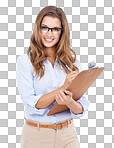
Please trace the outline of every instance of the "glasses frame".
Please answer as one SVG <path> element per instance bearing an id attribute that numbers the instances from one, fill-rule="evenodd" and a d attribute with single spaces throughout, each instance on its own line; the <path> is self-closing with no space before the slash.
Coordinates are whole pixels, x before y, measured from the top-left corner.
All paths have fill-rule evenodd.
<path id="1" fill-rule="evenodd" d="M 43 33 L 47 33 L 50 29 L 53 34 L 58 34 L 59 31 L 56 33 L 53 32 L 53 29 L 57 29 L 61 30 L 62 33 L 63 29 L 64 28 L 55 27 L 51 28 L 46 26 L 40 26 L 41 29 L 44 27 L 48 29 L 47 32 L 43 32 Z"/>

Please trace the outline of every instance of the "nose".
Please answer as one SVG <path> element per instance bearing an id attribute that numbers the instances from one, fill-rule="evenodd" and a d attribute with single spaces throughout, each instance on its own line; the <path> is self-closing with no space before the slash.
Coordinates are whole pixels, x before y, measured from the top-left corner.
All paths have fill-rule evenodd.
<path id="1" fill-rule="evenodd" d="M 52 30 L 51 29 L 47 29 L 49 30 L 47 31 L 52 33 Z"/>
<path id="2" fill-rule="evenodd" d="M 50 35 L 51 37 L 52 33 L 51 28 L 47 33 L 49 37 Z"/>

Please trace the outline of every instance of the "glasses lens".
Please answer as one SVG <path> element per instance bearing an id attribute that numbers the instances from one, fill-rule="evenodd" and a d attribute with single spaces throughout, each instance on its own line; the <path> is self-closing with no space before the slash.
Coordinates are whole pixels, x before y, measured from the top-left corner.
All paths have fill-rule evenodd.
<path id="1" fill-rule="evenodd" d="M 41 26 L 41 30 L 44 34 L 45 33 L 48 31 L 48 27 Z"/>
<path id="2" fill-rule="evenodd" d="M 49 32 L 47 31 L 51 29 L 52 33 L 55 34 L 59 34 L 61 32 L 61 28 L 56 27 L 54 28 L 49 28 L 45 26 L 41 26 L 40 29 L 41 27 L 41 32 L 45 33 Z"/>
<path id="3" fill-rule="evenodd" d="M 61 30 L 60 28 L 53 28 L 52 31 L 54 34 L 59 34 Z"/>

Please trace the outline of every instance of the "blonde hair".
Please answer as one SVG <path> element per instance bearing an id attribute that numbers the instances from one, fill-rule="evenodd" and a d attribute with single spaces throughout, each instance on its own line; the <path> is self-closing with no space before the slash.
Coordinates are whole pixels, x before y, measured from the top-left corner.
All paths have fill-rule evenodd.
<path id="1" fill-rule="evenodd" d="M 61 22 L 61 27 L 62 25 L 63 30 L 61 33 L 60 38 L 57 44 L 56 45 L 56 50 L 55 48 L 56 53 L 55 57 L 56 57 L 59 64 L 65 69 L 66 73 L 70 72 L 69 71 L 60 61 L 60 60 L 66 64 L 69 68 L 73 70 L 74 71 L 79 69 L 75 66 L 72 64 L 75 62 L 76 58 L 76 54 L 70 47 L 70 33 L 66 16 L 64 12 L 61 8 L 57 8 L 56 6 L 47 6 L 41 10 L 37 16 L 35 22 L 33 33 L 30 39 L 30 45 L 28 49 L 27 54 L 29 56 L 34 69 L 33 72 L 37 73 L 35 75 L 37 78 L 40 74 L 40 80 L 43 76 L 45 71 L 44 59 L 45 60 L 47 56 L 44 51 L 44 46 L 41 39 L 40 34 L 40 28 L 42 21 L 45 16 L 49 16 L 54 18 L 58 18 Z"/>

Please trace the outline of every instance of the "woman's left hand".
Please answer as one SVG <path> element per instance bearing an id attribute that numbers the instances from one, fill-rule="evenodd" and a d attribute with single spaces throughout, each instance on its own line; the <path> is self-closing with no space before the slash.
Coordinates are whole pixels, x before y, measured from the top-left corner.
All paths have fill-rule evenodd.
<path id="1" fill-rule="evenodd" d="M 65 93 L 68 95 L 65 95 L 63 91 L 60 91 L 56 94 L 55 99 L 56 102 L 61 105 L 70 105 L 68 104 L 72 103 L 73 100 L 72 95 L 73 95 L 72 92 L 71 92 L 67 90 L 65 90 Z"/>

